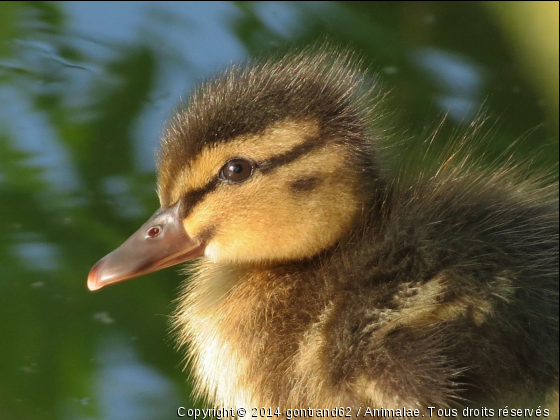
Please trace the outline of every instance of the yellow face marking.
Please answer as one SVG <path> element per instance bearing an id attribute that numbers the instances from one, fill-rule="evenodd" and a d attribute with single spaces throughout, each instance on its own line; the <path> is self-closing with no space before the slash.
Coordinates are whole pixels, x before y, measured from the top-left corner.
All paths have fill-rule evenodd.
<path id="1" fill-rule="evenodd" d="M 183 169 L 174 182 L 173 188 L 170 194 L 170 202 L 175 203 L 188 191 L 203 187 L 214 178 L 229 159 L 237 157 L 242 157 L 256 161 L 262 161 L 272 156 L 281 154 L 290 150 L 294 147 L 303 142 L 306 138 L 319 136 L 319 128 L 317 122 L 296 122 L 288 121 L 273 126 L 266 130 L 263 134 L 240 137 L 227 142 L 213 144 L 203 150 L 194 161 Z"/>
<path id="2" fill-rule="evenodd" d="M 355 181 L 352 173 L 339 170 L 346 160 L 341 157 L 342 147 L 332 144 L 279 168 L 272 174 L 263 175 L 257 173 L 249 182 L 238 185 L 223 185 L 208 195 L 183 222 L 188 233 L 195 236 L 212 226 L 216 228 L 212 241 L 207 245 L 206 254 L 212 261 L 249 262 L 308 257 L 335 243 L 355 216 L 358 200 L 352 187 Z M 323 181 L 312 194 L 295 194 L 285 186 L 310 170 Z"/>
<path id="3" fill-rule="evenodd" d="M 196 202 L 186 215 L 183 224 L 188 235 L 197 240 L 206 242 L 206 256 L 214 262 L 253 263 L 307 258 L 335 244 L 349 226 L 356 213 L 362 198 L 356 196 L 356 174 L 348 165 L 348 149 L 335 142 L 327 142 L 302 153 L 294 159 L 288 158 L 271 172 L 257 169 L 252 177 L 242 183 L 234 184 L 219 181 Z M 247 136 L 206 148 L 178 177 L 171 194 L 171 202 L 178 201 L 193 191 L 201 190 L 216 178 L 223 165 L 231 158 L 241 157 L 262 163 L 295 150 L 310 139 L 318 138 L 320 133 L 316 122 L 286 122 L 270 128 L 260 136 Z M 303 179 L 314 179 L 312 189 L 302 192 L 289 186 Z"/>

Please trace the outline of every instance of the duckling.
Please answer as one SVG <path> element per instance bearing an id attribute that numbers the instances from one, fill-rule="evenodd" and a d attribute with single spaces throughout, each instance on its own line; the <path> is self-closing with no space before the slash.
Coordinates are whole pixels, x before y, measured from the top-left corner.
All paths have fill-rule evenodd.
<path id="1" fill-rule="evenodd" d="M 351 53 L 323 48 L 292 53 L 277 59 L 233 67 L 202 85 L 167 125 L 158 156 L 158 192 L 161 208 L 121 246 L 98 262 L 89 273 L 87 287 L 91 290 L 195 259 L 180 295 L 174 321 L 179 345 L 185 349 L 194 376 L 196 395 L 223 407 L 271 407 L 329 409 L 348 406 L 354 416 L 360 408 L 417 410 L 421 414 L 430 414 L 428 407 L 439 409 L 473 407 L 541 408 L 553 411 L 558 404 L 558 184 L 543 185 L 509 167 L 486 170 L 470 167 L 471 161 L 454 152 L 433 174 L 421 173 L 412 179 L 382 166 L 380 160 L 383 136 L 376 124 L 382 98 L 374 82 L 365 76 Z M 404 418 L 415 413 L 400 411 L 391 413 Z"/>

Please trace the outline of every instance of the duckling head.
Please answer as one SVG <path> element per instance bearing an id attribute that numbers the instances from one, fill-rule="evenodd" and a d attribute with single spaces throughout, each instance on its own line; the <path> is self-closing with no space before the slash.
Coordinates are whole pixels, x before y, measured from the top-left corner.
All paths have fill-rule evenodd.
<path id="1" fill-rule="evenodd" d="M 351 55 L 325 49 L 317 53 L 307 50 L 275 60 L 234 67 L 203 84 L 169 122 L 162 138 L 158 159 L 158 193 L 161 207 L 131 238 L 93 267 L 88 278 L 88 287 L 92 290 L 202 256 L 218 264 L 277 264 L 292 260 L 308 259 L 334 246 L 351 227 L 380 184 L 371 136 L 365 121 L 371 121 L 370 83 L 352 62 Z"/>

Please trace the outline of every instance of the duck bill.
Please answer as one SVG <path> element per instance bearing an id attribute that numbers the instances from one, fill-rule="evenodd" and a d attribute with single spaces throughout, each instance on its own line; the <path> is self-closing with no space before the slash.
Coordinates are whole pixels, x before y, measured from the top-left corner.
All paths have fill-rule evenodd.
<path id="1" fill-rule="evenodd" d="M 136 232 L 118 248 L 96 263 L 89 272 L 87 284 L 90 291 L 97 290 L 105 286 L 133 278 L 184 262 L 194 259 L 203 255 L 204 251 L 204 246 L 191 238 L 186 233 L 182 224 L 180 213 L 180 202 L 174 206 L 167 209 L 160 209 Z"/>

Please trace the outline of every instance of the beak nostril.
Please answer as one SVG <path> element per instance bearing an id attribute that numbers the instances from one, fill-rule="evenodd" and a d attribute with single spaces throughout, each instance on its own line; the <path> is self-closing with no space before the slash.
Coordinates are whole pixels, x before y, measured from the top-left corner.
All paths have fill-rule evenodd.
<path id="1" fill-rule="evenodd" d="M 187 235 L 183 227 L 178 204 L 166 209 L 160 209 L 119 247 L 99 261 L 91 270 L 88 276 L 88 288 L 93 291 L 110 284 L 117 283 L 200 257 L 204 255 L 204 246 Z"/>
<path id="2" fill-rule="evenodd" d="M 158 236 L 161 233 L 161 229 L 162 230 L 160 226 L 154 226 L 150 228 L 149 228 L 146 235 L 147 238 L 153 238 Z"/>

